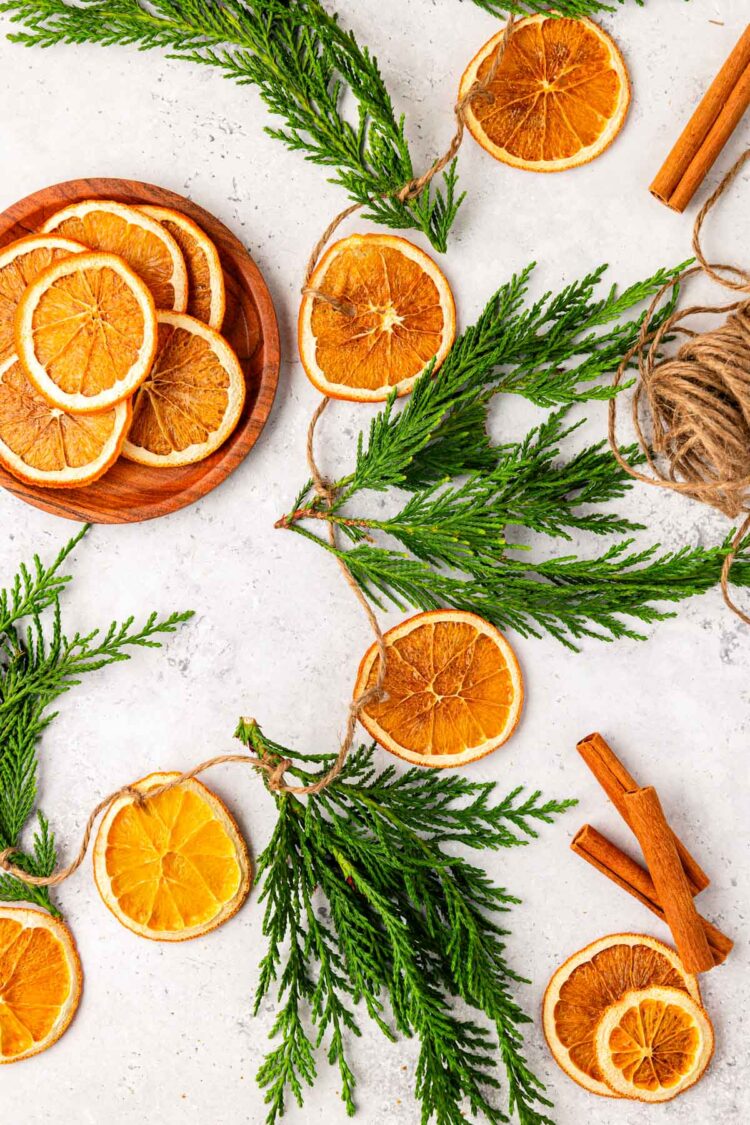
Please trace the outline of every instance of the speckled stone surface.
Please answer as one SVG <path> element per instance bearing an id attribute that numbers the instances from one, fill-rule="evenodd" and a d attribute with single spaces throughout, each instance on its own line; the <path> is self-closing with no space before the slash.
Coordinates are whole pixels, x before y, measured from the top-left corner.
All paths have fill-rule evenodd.
<path id="1" fill-rule="evenodd" d="M 146 179 L 187 194 L 224 220 L 248 244 L 271 286 L 283 331 L 284 363 L 276 407 L 262 440 L 230 482 L 189 510 L 148 525 L 96 529 L 77 552 L 66 618 L 80 630 L 132 611 L 194 607 L 197 617 L 158 654 L 146 652 L 89 680 L 65 700 L 43 746 L 42 797 L 65 856 L 70 855 L 91 806 L 104 792 L 158 768 L 180 768 L 230 748 L 237 715 L 255 714 L 274 738 L 317 749 L 335 745 L 358 660 L 369 640 L 365 623 L 329 559 L 305 542 L 272 528 L 305 475 L 303 434 L 316 398 L 295 357 L 294 327 L 301 271 L 308 249 L 344 199 L 320 171 L 263 134 L 268 118 L 253 89 L 239 89 L 216 73 L 129 49 L 67 48 L 31 52 L 2 40 L 0 44 L 0 208 L 48 183 L 88 174 Z M 750 1117 L 747 1027 L 748 802 L 747 733 L 750 635 L 712 593 L 681 608 L 678 618 L 653 628 L 648 642 L 586 643 L 578 656 L 550 640 L 517 642 L 529 693 L 521 729 L 506 748 L 474 766 L 473 777 L 579 797 L 581 805 L 527 849 L 486 857 L 491 874 L 525 900 L 511 915 L 510 962 L 534 981 L 518 993 L 535 1020 L 527 1035 L 530 1062 L 547 1084 L 557 1125 L 644 1125 L 655 1120 L 690 1125 L 738 1125 Z M 249 1008 L 262 946 L 260 909 L 254 897 L 233 922 L 204 940 L 173 947 L 143 942 L 121 928 L 101 903 L 87 866 L 59 892 L 87 972 L 84 998 L 74 1026 L 50 1053 L 0 1073 L 1 1118 L 22 1125 L 178 1125 L 261 1123 L 265 1112 L 254 1078 L 275 1012 L 269 1003 L 254 1020 Z M 713 879 L 701 909 L 738 940 L 729 963 L 706 978 L 703 993 L 717 1030 L 717 1053 L 710 1073 L 695 1091 L 662 1109 L 596 1099 L 565 1078 L 546 1053 L 537 1016 L 546 978 L 563 958 L 599 935 L 623 929 L 668 936 L 657 920 L 570 854 L 568 840 L 586 819 L 624 843 L 627 834 L 573 750 L 578 737 L 596 727 L 610 735 L 636 774 L 657 785 L 679 832 L 691 842 Z M 531 259 L 538 260 L 534 291 L 556 288 L 604 260 L 622 284 L 688 256 L 692 212 L 679 218 L 651 200 L 646 188 L 684 116 L 728 52 L 748 16 L 747 0 L 650 0 L 645 10 L 630 2 L 604 21 L 626 53 L 635 98 L 624 133 L 602 160 L 562 177 L 535 177 L 498 166 L 468 138 L 459 165 L 468 194 L 444 263 L 464 326 L 471 323 L 492 289 Z M 497 25 L 470 3 L 457 0 L 339 0 L 342 17 L 376 51 L 398 107 L 406 109 L 415 154 L 424 165 L 449 138 L 456 83 L 464 65 Z M 416 1051 L 414 1043 L 388 1044 L 364 1022 L 364 1036 L 351 1047 L 362 1125 L 416 1125 L 420 1117 L 412 1095 Z M 672 547 L 717 542 L 729 529 L 721 517 L 641 487 L 621 506 L 650 527 L 639 539 Z M 50 557 L 73 528 L 0 492 L 0 580 L 35 549 Z M 256 854 L 268 839 L 273 811 L 256 778 L 231 766 L 210 779 L 240 820 Z M 710 252 L 747 263 L 750 223 L 747 174 L 707 235 Z M 340 404 L 321 425 L 327 468 L 348 465 L 354 438 L 370 412 Z M 322 1062 L 320 1083 L 289 1122 L 344 1122 L 335 1077 Z M 503 400 L 494 411 L 497 436 L 517 437 L 538 415 L 527 403 Z M 594 404 L 579 438 L 604 436 L 605 410 Z M 746 123 L 720 162 L 726 167 L 749 137 Z"/>

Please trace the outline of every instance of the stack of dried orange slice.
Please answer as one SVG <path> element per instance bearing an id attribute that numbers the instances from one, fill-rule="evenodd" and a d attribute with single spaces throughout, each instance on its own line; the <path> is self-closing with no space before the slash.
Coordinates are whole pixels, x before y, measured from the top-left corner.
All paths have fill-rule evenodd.
<path id="1" fill-rule="evenodd" d="M 166 208 L 129 206 L 104 199 L 71 204 L 51 216 L 41 231 L 0 250 L 0 464 L 20 480 L 49 487 L 82 487 L 100 478 L 119 456 L 152 467 L 178 467 L 200 461 L 220 447 L 238 424 L 245 400 L 245 379 L 237 356 L 221 334 L 226 304 L 224 276 L 216 247 L 201 228 L 183 214 Z"/>
<path id="2" fill-rule="evenodd" d="M 675 951 L 645 934 L 616 934 L 598 940 L 569 958 L 553 975 L 544 997 L 543 1014 L 544 1031 L 553 1056 L 563 1070 L 581 1086 L 596 1094 L 649 1102 L 667 1102 L 694 1085 L 704 1074 L 713 1055 L 714 1039 L 712 1025 L 702 1005 L 696 977 L 686 973 Z"/>

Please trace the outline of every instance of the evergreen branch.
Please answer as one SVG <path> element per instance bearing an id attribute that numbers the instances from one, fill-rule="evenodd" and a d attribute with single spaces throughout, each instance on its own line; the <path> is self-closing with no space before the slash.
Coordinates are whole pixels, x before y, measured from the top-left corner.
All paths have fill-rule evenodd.
<path id="1" fill-rule="evenodd" d="M 401 202 L 394 194 L 415 176 L 402 117 L 397 116 L 376 59 L 315 0 L 150 0 L 85 0 L 80 4 L 64 0 L 0 0 L 0 12 L 8 13 L 12 24 L 22 27 L 9 37 L 27 46 L 49 47 L 58 44 L 134 45 L 142 50 L 165 49 L 170 57 L 212 67 L 239 84 L 256 86 L 269 111 L 285 123 L 266 132 L 317 165 L 335 169 L 330 181 L 344 188 L 351 200 L 366 206 L 365 216 L 387 227 L 420 229 L 438 250 L 445 250 L 448 234 L 463 197 L 457 193 L 455 164 L 445 173 L 442 190 L 430 184 L 416 199 Z M 347 93 L 357 106 L 353 122 L 344 116 L 341 106 Z"/>
<path id="2" fill-rule="evenodd" d="M 528 307 L 524 307 L 533 265 L 516 275 L 491 298 L 476 324 L 459 337 L 438 373 L 428 364 L 402 409 L 397 410 L 394 395 L 372 421 L 368 435 L 359 434 L 354 471 L 337 482 L 340 506 L 362 489 L 384 491 L 394 486 L 410 488 L 468 471 L 487 468 L 493 453 L 486 436 L 486 407 L 492 396 L 499 391 L 518 394 L 543 407 L 568 406 L 593 399 L 603 400 L 613 396 L 611 382 L 602 383 L 638 338 L 645 312 L 621 324 L 618 318 L 641 305 L 683 269 L 682 265 L 673 270 L 663 270 L 619 293 L 615 286 L 601 299 L 594 295 L 604 270 L 603 266 L 554 295 L 548 293 Z"/>
<path id="3" fill-rule="evenodd" d="M 523 799 L 519 788 L 493 805 L 494 784 L 472 782 L 459 775 L 411 769 L 399 776 L 391 765 L 379 770 L 372 745 L 353 751 L 337 779 L 305 806 L 291 794 L 274 795 L 280 818 L 260 861 L 268 948 L 262 962 L 257 1005 L 277 982 L 280 1007 L 271 1035 L 281 1040 L 269 1053 L 258 1074 L 269 1108 L 268 1123 L 276 1122 L 289 1090 L 301 1105 L 304 1088 L 315 1080 L 314 1042 L 304 1031 L 306 1018 L 317 1031 L 317 1046 L 327 1037 L 329 1062 L 339 1066 L 346 1112 L 353 1112 L 354 1077 L 343 1055 L 343 1030 L 359 1033 L 351 1008 L 358 1001 L 390 1040 L 387 1010 L 400 1034 L 418 1037 L 420 1046 L 415 1082 L 424 1124 L 457 1125 L 465 1120 L 464 1103 L 492 1124 L 511 1120 L 493 1096 L 499 1089 L 498 1054 L 506 1070 L 508 1110 L 524 1125 L 549 1125 L 543 1088 L 524 1061 L 522 1027 L 530 1021 L 511 993 L 521 979 L 505 961 L 504 930 L 495 919 L 519 902 L 463 857 L 447 853 L 445 845 L 494 849 L 527 843 L 536 833 L 536 823 L 547 823 L 575 802 L 542 800 L 538 792 Z M 269 742 L 254 723 L 243 720 L 237 733 L 257 755 L 289 758 L 292 772 L 304 772 L 313 761 L 327 771 L 334 756 L 306 756 Z M 453 996 L 460 996 L 475 1013 L 461 1018 L 453 1010 Z"/>
<path id="4" fill-rule="evenodd" d="M 511 14 L 525 16 L 539 13 L 548 14 L 550 10 L 547 0 L 473 0 L 473 3 L 494 17 L 502 17 Z M 603 0 L 555 0 L 554 11 L 559 16 L 575 19 L 594 16 L 615 11 L 614 5 Z M 639 6 L 643 6 L 644 0 L 634 0 Z M 613 0 L 617 4 L 623 4 L 626 0 Z"/>
<path id="5" fill-rule="evenodd" d="M 152 613 L 142 626 L 134 627 L 132 617 L 121 624 L 113 623 L 103 634 L 98 630 L 68 638 L 63 630 L 59 595 L 71 578 L 60 573 L 60 569 L 87 530 L 85 526 L 63 549 L 50 567 L 45 569 L 36 556 L 31 567 L 22 564 L 6 590 L 0 591 L 0 621 L 5 626 L 0 634 L 0 849 L 13 848 L 12 862 L 32 874 L 47 875 L 55 868 L 55 840 L 41 811 L 38 815 L 39 825 L 30 854 L 22 849 L 20 839 L 36 805 L 39 741 L 54 716 L 50 709 L 56 700 L 81 680 L 82 675 L 129 658 L 131 647 L 160 647 L 160 637 L 173 631 L 192 614 L 173 614 L 163 619 Z M 46 888 L 30 887 L 7 875 L 0 876 L 0 901 L 33 901 L 57 914 Z"/>

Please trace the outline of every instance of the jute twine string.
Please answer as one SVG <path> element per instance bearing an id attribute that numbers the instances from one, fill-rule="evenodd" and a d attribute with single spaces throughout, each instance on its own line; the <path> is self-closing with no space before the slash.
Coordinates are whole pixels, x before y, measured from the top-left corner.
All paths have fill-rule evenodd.
<path id="1" fill-rule="evenodd" d="M 729 594 L 729 574 L 742 540 L 750 528 L 750 296 L 726 305 L 695 305 L 676 310 L 654 330 L 650 326 L 662 299 L 679 284 L 698 274 L 706 275 L 729 290 L 750 295 L 750 274 L 735 266 L 708 263 L 700 243 L 704 220 L 750 160 L 750 148 L 736 162 L 701 209 L 694 224 L 692 244 L 698 262 L 662 288 L 652 300 L 636 343 L 623 359 L 613 383 L 619 387 L 633 358 L 637 359 L 638 377 L 632 399 L 632 417 L 637 439 L 650 470 L 650 475 L 633 468 L 620 453 L 616 432 L 618 395 L 610 400 L 608 432 L 610 447 L 619 464 L 631 477 L 654 486 L 677 492 L 714 507 L 733 521 L 745 513 L 722 567 L 721 586 L 725 603 L 744 622 L 750 625 L 750 617 L 736 605 Z M 711 331 L 697 332 L 683 323 L 695 315 L 726 313 L 724 322 Z M 662 357 L 664 339 L 676 335 L 687 337 L 672 356 Z"/>
<path id="2" fill-rule="evenodd" d="M 329 770 L 314 783 L 304 786 L 288 785 L 284 780 L 286 771 L 293 763 L 288 759 L 238 753 L 215 756 L 145 792 L 132 785 L 124 785 L 100 801 L 89 815 L 77 854 L 69 864 L 48 876 L 34 876 L 11 862 L 11 857 L 18 850 L 10 847 L 0 851 L 0 869 L 30 886 L 58 886 L 76 872 L 85 860 L 97 819 L 121 799 L 130 799 L 140 806 L 217 766 L 239 762 L 266 773 L 268 788 L 273 792 L 313 796 L 327 788 L 341 772 L 353 744 L 360 712 L 371 702 L 381 696 L 386 670 L 386 644 L 376 615 L 343 559 L 338 557 L 339 566 L 352 592 L 362 607 L 374 635 L 379 654 L 378 674 L 374 682 L 350 703 L 345 731 L 336 759 Z M 479 98 L 493 99 L 490 87 L 498 71 L 514 26 L 515 17 L 511 16 L 485 78 L 474 83 L 470 89 L 455 105 L 456 130 L 446 151 L 422 176 L 413 179 L 393 193 L 393 197 L 403 202 L 416 198 L 455 157 L 463 141 L 466 112 L 471 102 Z M 326 301 L 345 315 L 354 315 L 354 309 L 346 300 L 310 287 L 309 283 L 325 246 L 342 223 L 364 207 L 367 203 L 355 203 L 336 215 L 318 240 L 308 260 L 302 293 Z M 318 405 L 308 428 L 306 452 L 308 464 L 316 493 L 325 506 L 321 516 L 335 504 L 335 489 L 322 473 L 315 459 L 314 444 L 316 428 L 329 402 L 326 396 Z M 329 544 L 338 550 L 335 525 L 328 521 Z"/>

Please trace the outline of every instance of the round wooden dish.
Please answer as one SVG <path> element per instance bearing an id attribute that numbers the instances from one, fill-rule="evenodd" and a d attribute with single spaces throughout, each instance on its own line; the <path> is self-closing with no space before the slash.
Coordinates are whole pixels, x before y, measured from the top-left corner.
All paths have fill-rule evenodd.
<path id="1" fill-rule="evenodd" d="M 81 489 L 51 489 L 19 482 L 0 467 L 0 485 L 34 506 L 69 519 L 99 523 L 131 523 L 155 518 L 178 510 L 194 502 L 221 484 L 240 464 L 259 437 L 272 407 L 278 380 L 280 360 L 278 328 L 271 297 L 260 272 L 245 247 L 217 218 L 182 196 L 150 184 L 120 179 L 97 178 L 74 180 L 43 189 L 14 204 L 0 215 L 0 248 L 38 229 L 54 212 L 71 203 L 93 198 L 112 199 L 123 203 L 163 205 L 182 212 L 199 224 L 218 246 L 227 282 L 227 313 L 223 330 L 241 360 L 247 383 L 247 399 L 240 423 L 228 441 L 205 461 L 180 468 L 155 469 L 120 459 L 101 480 Z"/>

